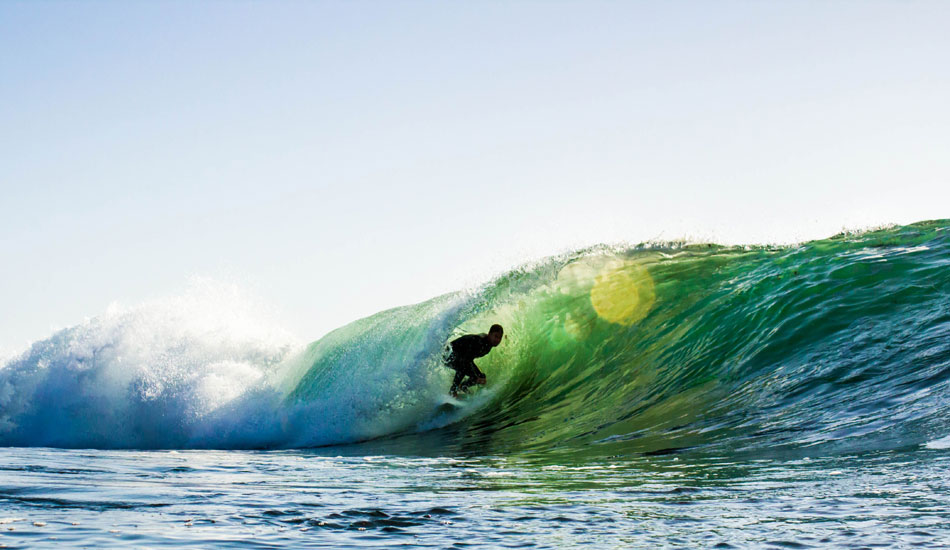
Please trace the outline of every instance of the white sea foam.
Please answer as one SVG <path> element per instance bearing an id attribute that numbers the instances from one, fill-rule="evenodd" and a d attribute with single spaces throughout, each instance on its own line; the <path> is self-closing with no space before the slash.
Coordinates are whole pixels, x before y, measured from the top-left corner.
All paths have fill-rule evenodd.
<path id="1" fill-rule="evenodd" d="M 126 447 L 178 446 L 188 439 L 192 429 L 208 414 L 247 391 L 297 346 L 289 332 L 262 323 L 257 303 L 237 286 L 196 278 L 184 294 L 131 307 L 112 304 L 105 313 L 33 344 L 27 351 L 7 361 L 0 373 L 0 441 L 7 444 Z"/>
<path id="2" fill-rule="evenodd" d="M 934 440 L 928 442 L 924 445 L 926 448 L 933 449 L 941 450 L 946 449 L 950 449 L 950 435 Z"/>

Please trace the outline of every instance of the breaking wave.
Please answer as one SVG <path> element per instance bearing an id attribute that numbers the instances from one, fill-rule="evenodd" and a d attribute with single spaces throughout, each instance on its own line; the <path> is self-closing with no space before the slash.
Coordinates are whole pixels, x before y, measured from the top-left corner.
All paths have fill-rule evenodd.
<path id="1" fill-rule="evenodd" d="M 283 331 L 261 324 L 236 288 L 205 283 L 184 296 L 106 313 L 39 342 L 0 368 L 0 445 L 117 448 L 276 448 L 317 446 L 369 440 L 410 441 L 412 449 L 479 449 L 480 453 L 579 448 L 607 453 L 658 453 L 690 448 L 742 450 L 815 447 L 842 452 L 924 445 L 942 441 L 950 431 L 950 222 L 945 220 L 841 235 L 794 246 L 729 246 L 670 243 L 588 248 L 519 267 L 477 290 L 452 293 L 418 304 L 388 310 L 347 325 L 304 347 Z M 506 327 L 506 340 L 479 363 L 490 382 L 451 412 L 438 412 L 453 373 L 439 364 L 446 340 L 465 332 L 483 332 L 496 321 Z"/>

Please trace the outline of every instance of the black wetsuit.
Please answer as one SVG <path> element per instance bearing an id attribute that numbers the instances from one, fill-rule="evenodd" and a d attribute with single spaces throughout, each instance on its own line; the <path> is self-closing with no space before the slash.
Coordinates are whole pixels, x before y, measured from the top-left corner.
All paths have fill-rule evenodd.
<path id="1" fill-rule="evenodd" d="M 473 359 L 484 356 L 490 352 L 492 347 L 487 334 L 472 334 L 457 338 L 450 343 L 451 350 L 445 361 L 446 365 L 455 370 L 456 372 L 450 392 L 454 395 L 459 391 L 464 391 L 475 383 L 477 379 L 486 377 L 475 364 Z M 469 378 L 463 382 L 466 377 Z"/>

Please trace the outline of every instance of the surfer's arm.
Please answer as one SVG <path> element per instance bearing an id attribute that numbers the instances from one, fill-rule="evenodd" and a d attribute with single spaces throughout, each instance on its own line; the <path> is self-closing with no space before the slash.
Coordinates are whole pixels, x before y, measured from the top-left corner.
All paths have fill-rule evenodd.
<path id="1" fill-rule="evenodd" d="M 486 384 L 487 380 L 486 376 L 472 361 L 472 374 L 475 379 L 476 383 L 483 385 Z"/>

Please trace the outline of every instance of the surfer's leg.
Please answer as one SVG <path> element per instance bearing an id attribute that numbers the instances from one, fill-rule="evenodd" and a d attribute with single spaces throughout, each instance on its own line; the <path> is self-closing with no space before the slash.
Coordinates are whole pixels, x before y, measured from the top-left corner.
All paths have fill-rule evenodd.
<path id="1" fill-rule="evenodd" d="M 458 369 L 458 372 L 465 378 L 458 387 L 459 391 L 465 391 L 477 382 L 479 372 L 474 362 L 469 362 L 469 364 L 463 366 Z"/>
<path id="2" fill-rule="evenodd" d="M 465 370 L 453 366 L 452 368 L 455 368 L 456 372 L 450 391 L 451 396 L 456 396 L 460 388 L 460 384 L 466 375 Z"/>

